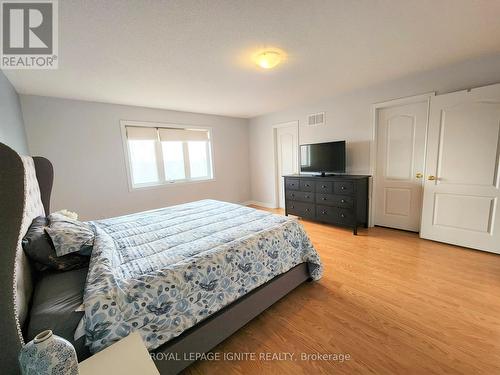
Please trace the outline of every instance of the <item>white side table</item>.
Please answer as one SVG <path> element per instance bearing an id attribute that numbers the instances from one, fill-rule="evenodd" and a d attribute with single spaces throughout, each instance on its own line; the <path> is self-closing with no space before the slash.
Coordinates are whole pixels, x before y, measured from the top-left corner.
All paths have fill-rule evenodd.
<path id="1" fill-rule="evenodd" d="M 118 374 L 123 375 L 160 375 L 145 346 L 139 333 L 135 332 L 103 350 L 95 354 L 91 357 L 79 363 L 79 374 L 82 375 Z"/>

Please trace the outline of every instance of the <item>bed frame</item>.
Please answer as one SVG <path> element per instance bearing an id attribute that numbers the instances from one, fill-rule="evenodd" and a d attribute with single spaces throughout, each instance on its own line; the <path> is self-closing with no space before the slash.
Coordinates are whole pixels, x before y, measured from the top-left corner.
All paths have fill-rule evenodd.
<path id="1" fill-rule="evenodd" d="M 24 332 L 25 324 L 19 316 L 17 301 L 20 293 L 30 296 L 33 285 L 20 285 L 27 290 L 23 291 L 15 280 L 22 276 L 31 282 L 30 269 L 15 270 L 19 258 L 17 253 L 20 238 L 25 235 L 21 231 L 23 217 L 26 209 L 25 194 L 26 187 L 24 166 L 20 157 L 16 152 L 4 144 L 0 143 L 0 317 L 0 336 L 2 348 L 0 352 L 0 361 L 3 374 L 19 374 L 18 355 L 24 341 Z M 276 277 L 260 287 L 252 291 L 213 315 L 158 348 L 153 352 L 169 354 L 164 356 L 158 355 L 155 363 L 161 374 L 176 374 L 193 362 L 185 357 L 183 353 L 204 353 L 209 351 L 288 293 L 310 278 L 306 263 L 302 263 L 285 273 Z M 33 157 L 42 203 L 46 214 L 50 213 L 50 199 L 53 181 L 53 167 L 49 160 L 41 157 Z M 179 361 L 167 360 L 174 356 L 169 353 L 175 353 Z M 19 271 L 27 275 L 18 275 Z"/>

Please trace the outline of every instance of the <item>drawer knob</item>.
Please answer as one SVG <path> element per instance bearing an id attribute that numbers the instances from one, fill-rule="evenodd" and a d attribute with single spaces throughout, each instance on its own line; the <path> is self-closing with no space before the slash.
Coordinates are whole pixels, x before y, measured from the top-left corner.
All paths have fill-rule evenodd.
<path id="1" fill-rule="evenodd" d="M 342 198 L 341 203 L 345 203 L 345 200 L 343 199 Z"/>
<path id="2" fill-rule="evenodd" d="M 322 197 L 322 200 L 325 201 L 328 199 L 326 197 Z"/>
<path id="3" fill-rule="evenodd" d="M 292 204 L 291 208 L 295 208 L 294 204 L 293 206 Z"/>
<path id="4" fill-rule="evenodd" d="M 345 215 L 342 213 L 340 216 L 343 218 L 345 218 Z"/>
<path id="5" fill-rule="evenodd" d="M 326 215 L 328 213 L 324 210 L 323 209 L 322 214 Z"/>
<path id="6" fill-rule="evenodd" d="M 322 188 L 327 188 L 327 186 L 326 185 L 322 185 Z"/>
<path id="7" fill-rule="evenodd" d="M 341 190 L 345 190 L 346 189 L 345 186 L 341 186 Z"/>
<path id="8" fill-rule="evenodd" d="M 308 195 L 306 195 L 305 198 L 308 199 L 311 197 Z"/>
<path id="9" fill-rule="evenodd" d="M 311 210 L 308 208 L 307 207 L 305 211 L 308 212 Z"/>
<path id="10" fill-rule="evenodd" d="M 290 195 L 293 197 L 295 197 L 295 194 L 293 193 Z"/>
<path id="11" fill-rule="evenodd" d="M 310 187 L 310 185 L 308 184 L 305 185 L 306 187 Z"/>

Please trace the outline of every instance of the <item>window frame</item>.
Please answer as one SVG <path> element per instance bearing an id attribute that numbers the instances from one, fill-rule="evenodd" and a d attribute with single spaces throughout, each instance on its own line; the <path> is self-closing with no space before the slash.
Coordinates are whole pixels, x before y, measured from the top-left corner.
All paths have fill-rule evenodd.
<path id="1" fill-rule="evenodd" d="M 174 186 L 197 183 L 216 182 L 215 173 L 214 152 L 212 127 L 187 124 L 173 123 L 165 123 L 141 121 L 120 120 L 120 127 L 122 139 L 129 192 L 140 190 L 155 189 L 171 186 Z M 155 153 L 156 157 L 159 182 L 150 183 L 134 184 L 131 167 L 132 163 L 127 136 L 126 127 L 168 128 L 183 129 L 200 129 L 208 131 L 209 137 L 207 155 L 209 158 L 207 162 L 208 171 L 212 174 L 208 177 L 188 178 L 180 180 L 166 180 L 165 173 L 162 146 L 158 138 L 155 144 Z M 185 170 L 189 171 L 190 167 L 189 160 L 186 156 L 188 149 L 187 142 L 183 142 L 184 160 Z"/>

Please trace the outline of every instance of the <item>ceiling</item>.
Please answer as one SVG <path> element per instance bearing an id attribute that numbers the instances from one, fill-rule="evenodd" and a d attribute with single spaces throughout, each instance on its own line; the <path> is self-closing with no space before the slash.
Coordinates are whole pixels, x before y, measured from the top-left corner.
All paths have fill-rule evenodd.
<path id="1" fill-rule="evenodd" d="M 500 51 L 500 0 L 327 0 L 323 1 L 241 0 L 171 1 L 149 0 L 59 0 L 59 70 L 3 71 L 19 93 L 60 97 L 244 117 L 252 117 L 327 96 L 472 58 Z M 286 62 L 270 72 L 256 67 L 250 58 L 254 52 L 265 47 L 278 47 L 289 53 Z"/>

